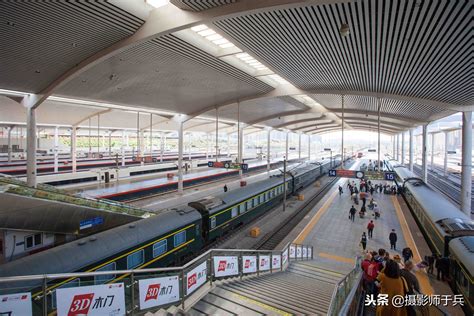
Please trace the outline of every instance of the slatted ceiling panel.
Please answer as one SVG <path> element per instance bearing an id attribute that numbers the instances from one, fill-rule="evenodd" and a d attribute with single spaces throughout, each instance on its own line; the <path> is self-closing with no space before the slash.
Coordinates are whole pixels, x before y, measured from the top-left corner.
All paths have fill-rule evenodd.
<path id="1" fill-rule="evenodd" d="M 48 84 L 79 62 L 97 52 L 134 33 L 144 22 L 140 19 L 106 2 L 62 2 L 44 1 L 28 2 L 2 2 L 0 9 L 0 32 L 2 40 L 0 48 L 0 87 L 4 89 L 38 92 L 45 88 Z"/>
<path id="2" fill-rule="evenodd" d="M 207 10 L 216 7 L 237 2 L 239 1 L 237 0 L 171 0 L 170 3 L 184 10 L 196 11 L 197 12 Z"/>
<path id="3" fill-rule="evenodd" d="M 268 92 L 274 89 L 273 87 L 261 81 L 211 55 L 172 35 L 166 35 L 152 41 L 160 46 L 172 51 L 177 54 L 180 54 L 196 62 L 201 63 L 207 66 L 248 84 L 263 92 Z"/>
<path id="4" fill-rule="evenodd" d="M 410 96 L 463 105 L 474 104 L 474 89 L 465 87 L 472 87 L 473 79 L 472 63 L 465 62 L 472 59 L 473 38 L 469 35 L 472 29 L 471 13 L 472 0 L 446 1 L 363 0 L 335 4 L 301 7 L 282 10 L 275 10 L 217 21 L 215 25 L 267 63 L 286 79 L 302 89 L 326 89 L 380 92 Z M 351 34 L 343 39 L 339 34 L 339 27 L 344 21 L 350 25 Z"/>
<path id="5" fill-rule="evenodd" d="M 167 45 L 159 43 L 167 43 L 168 38 L 164 38 L 162 42 L 153 40 L 137 45 L 90 68 L 58 89 L 58 94 L 80 99 L 89 99 L 115 103 L 149 107 L 189 114 L 214 104 L 221 104 L 237 99 L 260 94 L 262 91 L 242 80 L 238 80 L 233 76 L 221 71 L 219 60 L 212 56 L 195 54 L 201 58 L 200 62 L 181 53 Z M 186 53 L 191 54 L 198 49 L 194 48 Z"/>
<path id="6" fill-rule="evenodd" d="M 424 104 L 420 104 L 411 102 L 407 102 L 390 99 L 381 99 L 381 113 L 393 114 L 422 121 L 434 115 L 444 112 L 448 115 L 456 113 L 453 111 L 440 109 L 440 108 Z"/>

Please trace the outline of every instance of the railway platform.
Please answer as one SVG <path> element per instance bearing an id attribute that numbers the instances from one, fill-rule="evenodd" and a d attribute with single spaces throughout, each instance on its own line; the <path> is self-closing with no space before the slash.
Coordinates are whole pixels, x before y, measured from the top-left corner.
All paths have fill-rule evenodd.
<path id="1" fill-rule="evenodd" d="M 81 187 L 74 186 L 74 190 L 71 186 L 69 190 L 82 196 L 97 197 L 116 200 L 132 200 L 146 196 L 171 191 L 177 188 L 178 181 L 175 172 L 168 172 L 142 177 L 144 176 L 121 180 L 117 182 L 103 183 L 97 183 Z M 211 181 L 228 177 L 234 175 L 238 175 L 240 171 L 233 169 L 225 169 L 204 167 L 183 174 L 183 184 L 184 188 Z M 247 169 L 250 172 L 266 168 L 267 162 L 265 161 L 250 162 Z M 271 162 L 271 168 L 275 168 L 282 165 L 282 161 L 275 160 Z M 168 173 L 174 174 L 172 177 L 167 177 Z M 297 159 L 289 161 L 289 163 L 297 161 Z"/>

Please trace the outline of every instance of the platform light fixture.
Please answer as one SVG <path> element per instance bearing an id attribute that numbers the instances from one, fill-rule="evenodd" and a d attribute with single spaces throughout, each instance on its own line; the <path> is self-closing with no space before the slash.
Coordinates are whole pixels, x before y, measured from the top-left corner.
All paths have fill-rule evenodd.
<path id="1" fill-rule="evenodd" d="M 260 62 L 251 56 L 247 53 L 239 53 L 234 56 L 236 57 L 251 67 L 257 70 L 266 70 L 269 69 Z"/>
<path id="2" fill-rule="evenodd" d="M 191 30 L 203 37 L 207 40 L 220 47 L 221 48 L 226 48 L 235 47 L 235 45 L 213 30 L 206 25 L 202 24 L 192 27 Z"/>
<path id="3" fill-rule="evenodd" d="M 169 0 L 146 0 L 146 3 L 154 7 L 154 8 L 158 8 L 166 5 L 169 4 Z"/>

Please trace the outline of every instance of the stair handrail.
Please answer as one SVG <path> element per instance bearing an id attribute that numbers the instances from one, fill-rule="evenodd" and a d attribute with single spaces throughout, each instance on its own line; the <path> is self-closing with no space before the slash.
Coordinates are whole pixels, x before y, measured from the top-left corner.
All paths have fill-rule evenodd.
<path id="1" fill-rule="evenodd" d="M 64 285 L 75 280 L 89 280 L 84 286 L 88 286 L 93 278 L 92 284 L 104 284 L 95 282 L 93 277 L 112 275 L 112 279 L 104 283 L 115 282 L 117 277 L 125 282 L 128 293 L 134 293 L 139 289 L 138 280 L 158 277 L 162 276 L 167 278 L 171 275 L 179 278 L 180 295 L 178 300 L 169 305 L 181 305 L 185 311 L 185 303 L 191 301 L 195 291 L 209 284 L 207 292 L 212 288 L 212 283 L 216 280 L 230 278 L 238 280 L 247 275 L 258 276 L 262 273 L 272 273 L 286 270 L 291 260 L 312 260 L 312 246 L 297 244 L 289 244 L 287 248 L 279 250 L 233 249 L 210 249 L 182 266 L 159 268 L 80 272 L 52 274 L 0 277 L 0 294 L 17 294 L 17 292 L 31 292 L 32 301 L 41 306 L 43 316 L 47 316 L 51 312 L 55 310 L 49 303 L 56 291 Z M 214 265 L 220 266 L 222 257 L 226 258 L 237 257 L 237 274 L 229 275 L 219 275 L 218 271 L 214 271 Z M 195 277 L 196 270 L 205 265 L 205 279 L 197 288 L 190 292 L 188 286 L 189 277 Z M 244 272 L 243 256 L 255 256 L 256 271 Z M 126 298 L 127 313 L 133 313 L 138 306 L 134 294 Z M 262 268 L 260 264 L 262 256 L 268 256 L 270 260 L 270 268 Z M 290 256 L 290 247 L 298 254 L 297 249 L 303 253 L 304 248 L 306 256 Z M 273 258 L 279 256 L 280 262 L 279 266 L 273 266 Z M 166 305 L 160 305 L 155 308 L 162 308 Z M 311 248 L 311 253 L 307 250 Z"/>
<path id="2" fill-rule="evenodd" d="M 342 278 L 336 285 L 332 294 L 331 301 L 328 311 L 328 315 L 339 315 L 343 308 L 348 308 L 347 304 L 352 302 L 357 289 L 360 283 L 362 275 L 361 270 L 361 257 L 356 255 L 353 269 Z M 354 283 L 355 279 L 358 282 Z M 342 301 L 343 297 L 345 299 Z"/>

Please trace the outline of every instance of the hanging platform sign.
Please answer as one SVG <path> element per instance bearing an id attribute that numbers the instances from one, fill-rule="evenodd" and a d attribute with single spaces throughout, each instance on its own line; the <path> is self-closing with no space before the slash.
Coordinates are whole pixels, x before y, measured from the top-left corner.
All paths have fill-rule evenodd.
<path id="1" fill-rule="evenodd" d="M 221 162 L 209 161 L 208 163 L 208 167 L 213 168 L 217 168 L 234 169 L 238 169 L 247 170 L 248 168 L 248 164 L 241 163 L 225 162 Z"/>
<path id="2" fill-rule="evenodd" d="M 328 176 L 331 177 L 353 178 L 357 178 L 360 179 L 364 178 L 364 172 L 360 171 L 351 170 L 337 169 L 332 169 L 328 171 Z"/>

